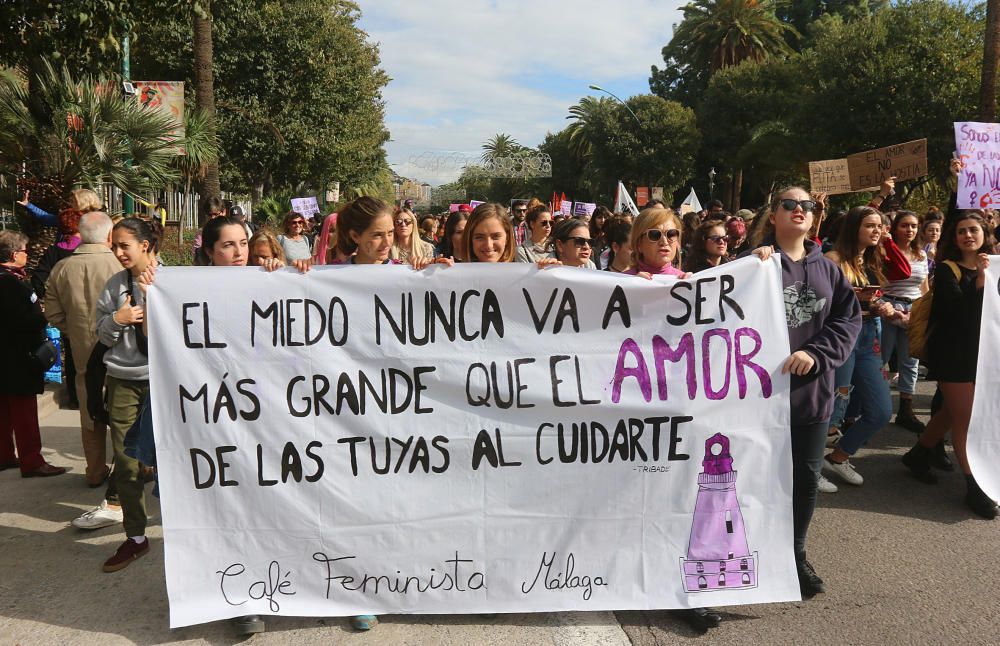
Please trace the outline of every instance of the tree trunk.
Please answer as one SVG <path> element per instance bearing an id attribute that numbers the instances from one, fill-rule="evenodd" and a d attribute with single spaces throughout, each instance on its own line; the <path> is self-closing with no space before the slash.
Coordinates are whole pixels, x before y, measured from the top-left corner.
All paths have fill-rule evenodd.
<path id="1" fill-rule="evenodd" d="M 193 13 L 193 43 L 195 94 L 196 106 L 209 114 L 212 131 L 216 128 L 214 90 L 211 0 L 198 0 Z M 203 197 L 221 197 L 218 160 L 214 160 L 207 165 L 200 192 Z"/>
<path id="2" fill-rule="evenodd" d="M 743 184 L 743 172 L 741 167 L 735 171 L 734 179 L 733 198 L 731 207 L 733 214 L 741 208 L 741 196 Z"/>
<path id="3" fill-rule="evenodd" d="M 998 62 L 1000 62 L 1000 0 L 988 0 L 984 44 L 979 105 L 979 119 L 983 122 L 994 122 L 996 115 L 996 101 Z"/>

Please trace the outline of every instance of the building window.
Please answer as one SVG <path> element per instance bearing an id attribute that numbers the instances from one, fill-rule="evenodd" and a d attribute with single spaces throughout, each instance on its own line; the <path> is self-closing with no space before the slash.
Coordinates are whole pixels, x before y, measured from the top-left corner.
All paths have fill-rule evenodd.
<path id="1" fill-rule="evenodd" d="M 724 573 L 723 573 L 719 575 L 718 585 L 721 587 L 725 587 L 726 585 L 726 578 Z"/>
<path id="2" fill-rule="evenodd" d="M 699 576 L 698 579 L 698 585 L 699 589 L 703 589 L 707 588 L 707 581 L 705 577 L 703 576 Z"/>
<path id="3" fill-rule="evenodd" d="M 742 577 L 742 581 L 743 585 L 749 585 L 751 582 L 750 575 L 747 573 L 743 573 Z"/>

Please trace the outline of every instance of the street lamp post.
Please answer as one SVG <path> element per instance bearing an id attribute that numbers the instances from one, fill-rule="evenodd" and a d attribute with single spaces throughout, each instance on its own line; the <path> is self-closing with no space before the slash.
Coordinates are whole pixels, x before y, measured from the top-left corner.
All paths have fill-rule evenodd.
<path id="1" fill-rule="evenodd" d="M 710 193 L 710 199 L 714 199 L 714 189 L 715 185 L 714 180 L 717 174 L 713 166 L 708 173 L 709 183 L 708 182 Z"/>
<path id="2" fill-rule="evenodd" d="M 608 90 L 595 84 L 589 85 L 589 89 L 607 94 L 620 103 L 636 121 L 640 129 L 640 133 L 645 130 L 645 125 L 641 120 L 634 112 L 626 102 L 616 95 Z M 647 180 L 648 190 L 651 196 L 652 190 L 652 181 Z M 645 150 L 645 142 L 643 142 L 643 150 Z"/>

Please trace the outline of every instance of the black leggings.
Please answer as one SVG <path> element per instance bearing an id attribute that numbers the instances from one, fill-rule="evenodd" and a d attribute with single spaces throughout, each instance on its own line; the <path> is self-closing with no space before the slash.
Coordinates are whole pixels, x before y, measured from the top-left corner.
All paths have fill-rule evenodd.
<path id="1" fill-rule="evenodd" d="M 795 557 L 797 561 L 805 560 L 805 547 L 808 530 L 815 508 L 817 497 L 817 481 L 820 474 L 827 436 L 829 421 L 824 421 L 811 424 L 791 427 L 791 446 L 793 473 L 793 484 L 792 499 L 794 542 Z"/>

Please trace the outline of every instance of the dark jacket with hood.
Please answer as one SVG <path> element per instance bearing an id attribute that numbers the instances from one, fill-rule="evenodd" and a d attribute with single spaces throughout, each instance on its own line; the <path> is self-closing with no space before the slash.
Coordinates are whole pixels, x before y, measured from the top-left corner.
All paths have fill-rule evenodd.
<path id="1" fill-rule="evenodd" d="M 777 247 L 775 239 L 764 240 L 763 245 L 774 245 L 779 254 L 782 268 L 782 283 L 787 325 L 791 352 L 805 351 L 816 361 L 813 369 L 805 376 L 790 375 L 791 426 L 799 426 L 828 420 L 832 412 L 834 397 L 834 371 L 846 361 L 854 347 L 862 325 L 860 306 L 852 288 L 839 268 L 822 254 L 821 246 L 811 240 L 805 240 L 806 256 L 799 262 L 793 261 Z"/>

